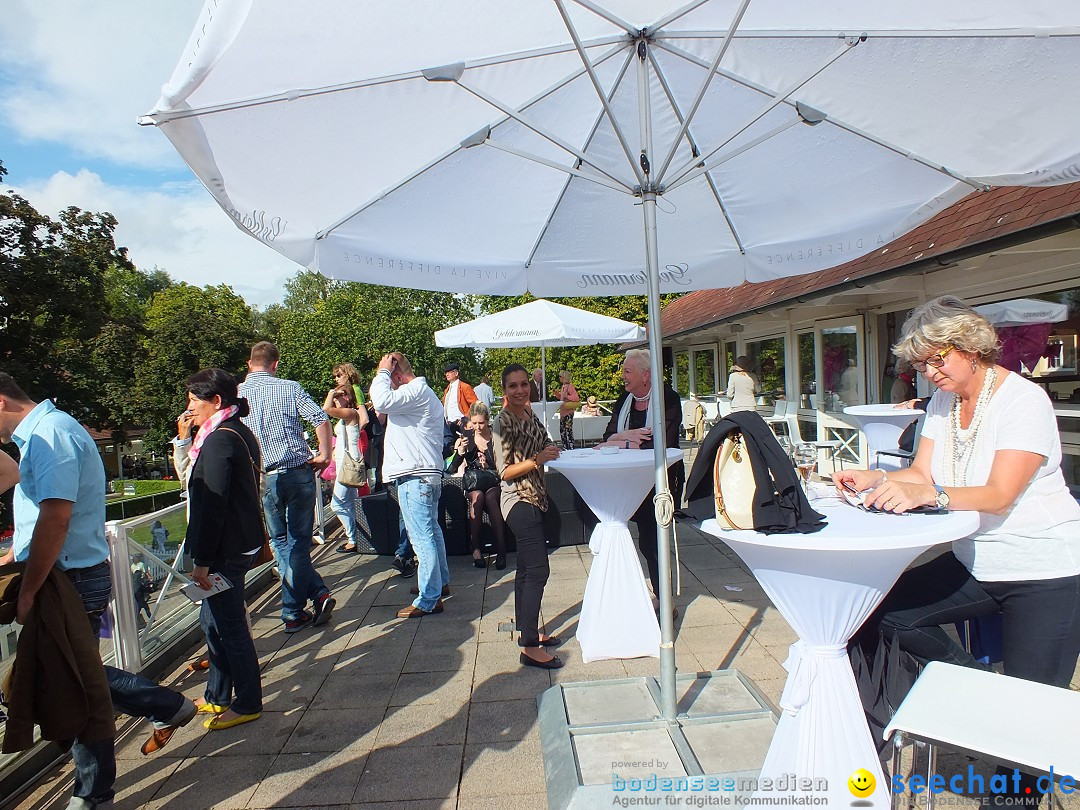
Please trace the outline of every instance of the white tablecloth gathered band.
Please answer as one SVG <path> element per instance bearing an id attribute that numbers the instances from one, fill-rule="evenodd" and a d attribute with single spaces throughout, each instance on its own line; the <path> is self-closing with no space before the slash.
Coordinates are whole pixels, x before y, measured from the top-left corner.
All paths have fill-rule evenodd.
<path id="1" fill-rule="evenodd" d="M 660 630 L 633 540 L 628 528 L 628 521 L 654 485 L 653 450 L 620 449 L 615 454 L 590 449 L 565 452 L 547 465 L 561 472 L 572 484 L 600 521 L 590 537 L 590 549 L 595 556 L 585 588 L 577 633 L 584 662 L 616 658 L 659 657 Z M 668 448 L 666 461 L 669 466 L 683 457 L 681 449 Z"/>
<path id="2" fill-rule="evenodd" d="M 855 421 L 866 438 L 868 465 L 896 470 L 901 466 L 900 461 L 894 457 L 875 458 L 879 450 L 898 450 L 898 441 L 905 428 L 925 413 L 918 409 L 898 409 L 887 403 L 844 407 L 844 413 Z"/>
<path id="3" fill-rule="evenodd" d="M 878 807 L 889 806 L 889 795 L 846 653 L 847 642 L 878 605 L 906 567 L 925 549 L 969 535 L 978 528 L 978 513 L 958 511 L 940 515 L 907 515 L 875 514 L 842 504 L 826 511 L 828 526 L 816 534 L 761 535 L 755 532 L 722 530 L 714 519 L 702 522 L 701 530 L 720 538 L 743 559 L 773 603 L 799 637 L 783 665 L 789 674 L 781 698 L 782 713 L 760 776 L 774 778 L 786 774 L 827 780 L 830 807 L 848 807 L 854 798 L 846 785 L 853 772 L 864 768 L 874 775 L 878 788 L 865 800 Z"/>

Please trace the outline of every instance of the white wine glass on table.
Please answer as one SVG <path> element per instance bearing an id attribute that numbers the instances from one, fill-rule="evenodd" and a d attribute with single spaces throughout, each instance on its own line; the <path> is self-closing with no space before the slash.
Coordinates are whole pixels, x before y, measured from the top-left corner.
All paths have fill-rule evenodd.
<path id="1" fill-rule="evenodd" d="M 805 492 L 809 492 L 809 482 L 811 474 L 816 470 L 818 462 L 817 448 L 810 444 L 799 444 L 795 446 L 793 458 Z"/>

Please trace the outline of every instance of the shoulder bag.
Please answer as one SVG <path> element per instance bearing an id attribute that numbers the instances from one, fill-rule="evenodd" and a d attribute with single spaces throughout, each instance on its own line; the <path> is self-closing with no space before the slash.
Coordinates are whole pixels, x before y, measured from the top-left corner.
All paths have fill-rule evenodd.
<path id="1" fill-rule="evenodd" d="M 342 461 L 337 464 L 337 482 L 345 486 L 359 488 L 367 485 L 367 468 L 362 456 L 358 459 L 351 456 L 346 445 L 343 449 Z"/>
<path id="2" fill-rule="evenodd" d="M 716 520 L 721 527 L 739 530 L 754 530 L 753 504 L 756 493 L 756 484 L 743 434 L 736 429 L 727 435 L 714 461 L 714 491 Z"/>

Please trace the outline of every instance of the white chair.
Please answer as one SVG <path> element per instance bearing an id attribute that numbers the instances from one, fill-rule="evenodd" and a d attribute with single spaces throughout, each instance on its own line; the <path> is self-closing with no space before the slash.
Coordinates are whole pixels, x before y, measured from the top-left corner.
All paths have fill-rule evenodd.
<path id="1" fill-rule="evenodd" d="M 797 403 L 792 402 L 785 417 L 787 434 L 793 446 L 800 444 L 812 444 L 818 452 L 818 471 L 824 471 L 826 462 L 831 471 L 835 471 L 837 455 L 842 445 L 839 440 L 806 440 L 802 437 L 798 417 L 798 410 Z"/>
<path id="2" fill-rule="evenodd" d="M 731 400 L 724 398 L 717 399 L 717 420 L 722 419 L 728 416 L 732 411 Z"/>
<path id="3" fill-rule="evenodd" d="M 990 760 L 998 764 L 1057 779 L 1063 776 L 1077 777 L 1080 772 L 1080 747 L 1076 743 L 1076 731 L 1080 726 L 1080 693 L 995 673 L 932 661 L 924 669 L 885 730 L 883 739 L 893 740 L 892 774 L 900 774 L 900 752 L 906 744 L 917 741 L 929 745 L 929 778 L 936 769 L 936 745 Z M 933 810 L 935 794 L 926 790 L 927 810 Z M 892 794 L 892 805 L 895 809 L 904 792 Z M 1050 807 L 1054 807 L 1054 792 L 1049 792 Z M 965 772 L 962 786 L 968 786 Z"/>

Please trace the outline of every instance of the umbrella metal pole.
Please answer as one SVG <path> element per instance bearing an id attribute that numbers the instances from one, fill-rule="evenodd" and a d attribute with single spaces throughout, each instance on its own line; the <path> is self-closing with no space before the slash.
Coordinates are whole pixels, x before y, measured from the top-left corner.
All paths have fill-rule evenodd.
<path id="1" fill-rule="evenodd" d="M 677 708 L 672 589 L 671 584 L 671 543 L 674 506 L 668 484 L 664 385 L 660 323 L 660 295 L 656 216 L 656 192 L 649 175 L 648 162 L 652 153 L 651 110 L 648 81 L 647 43 L 643 38 L 638 45 L 638 77 L 639 119 L 642 149 L 642 161 L 647 181 L 641 192 L 644 223 L 646 263 L 648 286 L 648 337 L 652 386 L 652 431 L 654 450 L 655 496 L 654 500 L 657 528 L 658 562 L 661 642 L 660 649 L 660 671 L 661 713 L 665 720 L 674 721 Z"/>

